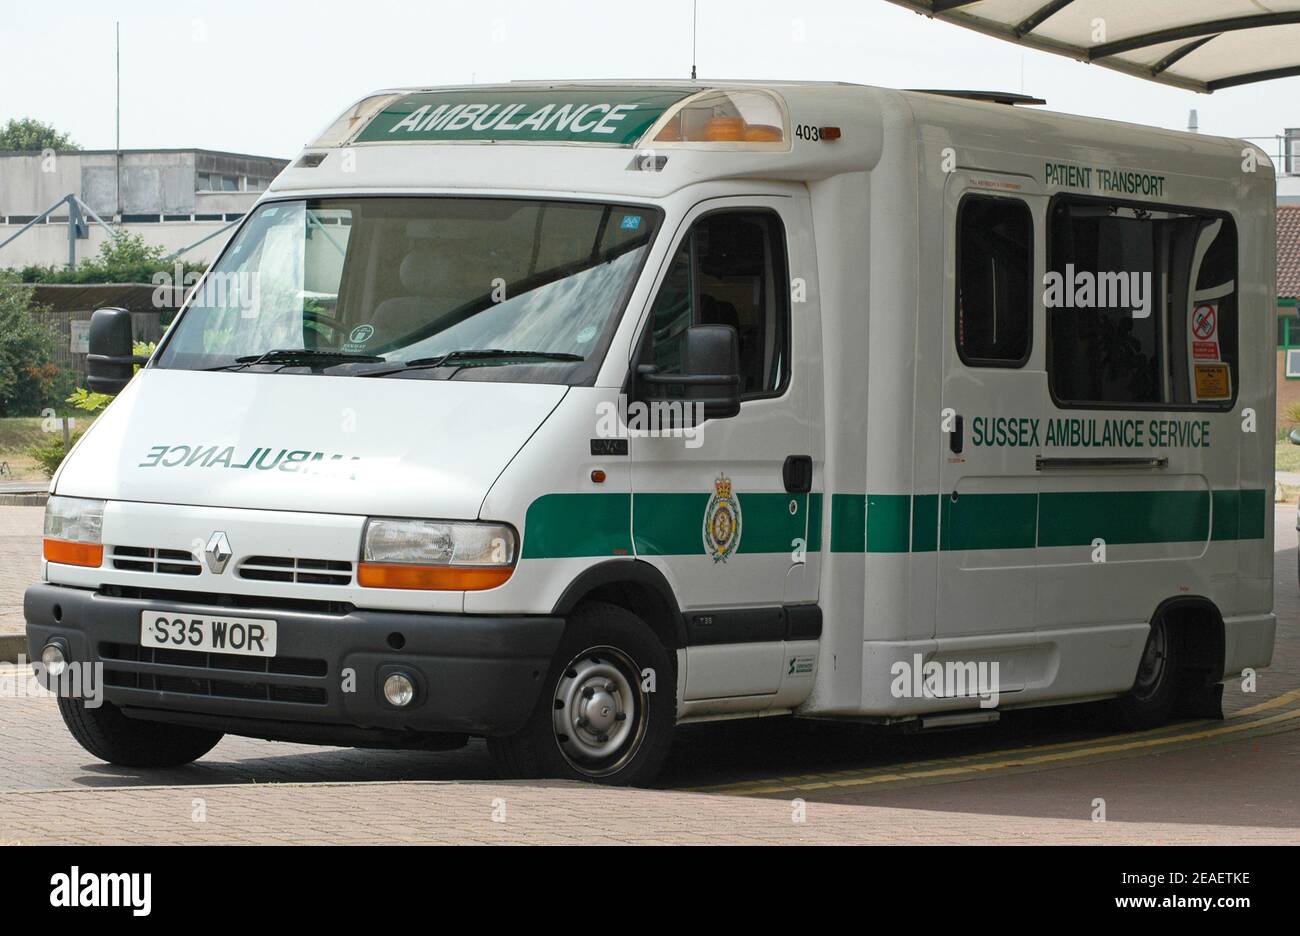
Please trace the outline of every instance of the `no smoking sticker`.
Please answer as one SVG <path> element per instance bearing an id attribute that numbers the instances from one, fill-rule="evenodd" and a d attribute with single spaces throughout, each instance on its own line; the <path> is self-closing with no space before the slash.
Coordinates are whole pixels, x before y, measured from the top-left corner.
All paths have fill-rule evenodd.
<path id="1" fill-rule="evenodd" d="M 1192 317 L 1192 330 L 1196 338 L 1205 341 L 1213 337 L 1216 329 L 1216 311 L 1213 305 L 1200 305 L 1195 307 Z"/>

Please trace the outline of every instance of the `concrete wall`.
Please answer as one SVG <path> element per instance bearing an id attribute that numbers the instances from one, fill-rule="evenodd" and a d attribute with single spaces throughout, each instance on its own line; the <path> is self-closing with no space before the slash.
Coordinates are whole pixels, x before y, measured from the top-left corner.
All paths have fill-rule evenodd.
<path id="1" fill-rule="evenodd" d="M 18 214 L 35 215 L 63 196 L 82 191 L 81 159 L 56 157 L 46 162 L 39 153 L 28 155 L 17 155 L 0 158 L 0 215 Z"/>
<path id="2" fill-rule="evenodd" d="M 18 268 L 29 265 L 65 265 L 67 261 L 67 224 L 62 224 L 36 225 L 20 237 L 0 249 L 0 268 Z M 129 233 L 141 235 L 147 243 L 161 245 L 168 254 L 221 229 L 227 222 L 166 222 L 122 225 L 122 229 Z M 91 224 L 88 238 L 76 241 L 77 262 L 98 254 L 100 245 L 109 236 L 99 225 Z M 181 256 L 186 261 L 211 262 L 232 232 L 228 232 Z M 0 225 L 0 241 L 17 230 L 17 226 Z"/>
<path id="3" fill-rule="evenodd" d="M 121 209 L 123 213 L 160 213 L 189 214 L 195 210 L 195 174 L 193 153 L 158 153 L 154 154 L 124 154 L 121 169 Z M 118 174 L 113 155 L 82 157 L 81 197 L 96 213 L 106 217 L 117 213 L 118 203 L 116 187 Z"/>

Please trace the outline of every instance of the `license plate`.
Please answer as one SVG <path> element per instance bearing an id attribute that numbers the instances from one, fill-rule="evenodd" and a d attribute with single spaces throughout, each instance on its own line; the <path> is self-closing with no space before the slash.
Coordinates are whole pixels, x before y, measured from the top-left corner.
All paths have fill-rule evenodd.
<path id="1" fill-rule="evenodd" d="M 273 620 L 186 614 L 162 611 L 146 611 L 141 613 L 141 646 L 266 657 L 275 657 L 277 622 Z"/>

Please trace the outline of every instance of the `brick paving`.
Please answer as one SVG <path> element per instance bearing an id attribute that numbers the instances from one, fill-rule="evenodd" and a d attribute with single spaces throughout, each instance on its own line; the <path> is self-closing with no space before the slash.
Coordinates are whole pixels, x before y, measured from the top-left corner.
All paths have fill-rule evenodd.
<path id="1" fill-rule="evenodd" d="M 0 507 L 0 635 L 21 634 L 26 629 L 22 614 L 22 604 L 24 589 L 40 579 L 41 542 L 44 511 L 43 507 L 7 507 Z"/>
<path id="2" fill-rule="evenodd" d="M 231 786 L 179 789 L 174 787 L 0 794 L 0 841 L 27 844 L 219 843 L 406 844 L 698 844 L 1296 844 L 1295 830 L 1193 823 L 1177 824 L 1030 818 L 967 813 L 750 799 L 675 792 L 615 789 L 557 782 L 505 783 L 408 782 L 396 783 Z"/>

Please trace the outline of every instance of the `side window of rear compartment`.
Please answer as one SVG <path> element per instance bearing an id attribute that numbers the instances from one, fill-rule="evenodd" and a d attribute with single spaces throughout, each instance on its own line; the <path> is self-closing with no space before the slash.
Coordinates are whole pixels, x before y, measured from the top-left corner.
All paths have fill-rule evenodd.
<path id="1" fill-rule="evenodd" d="M 692 325 L 719 324 L 734 327 L 738 333 L 742 399 L 775 395 L 784 391 L 789 365 L 789 290 L 783 228 L 772 211 L 726 211 L 710 214 L 697 221 L 678 247 L 652 309 L 650 326 L 653 332 L 646 356 L 663 374 L 680 373 L 680 346 L 685 330 Z"/>
<path id="2" fill-rule="evenodd" d="M 1029 358 L 1033 304 L 1033 224 L 1029 205 L 1018 199 L 969 194 L 959 203 L 957 221 L 957 248 L 956 343 L 961 360 L 969 366 L 1021 367 Z"/>
<path id="3" fill-rule="evenodd" d="M 1048 320 L 1048 377 L 1053 397 L 1060 407 L 1221 409 L 1230 407 L 1237 390 L 1237 235 L 1232 219 L 1226 215 L 1080 196 L 1056 196 L 1050 209 L 1047 267 L 1044 296 Z"/>

